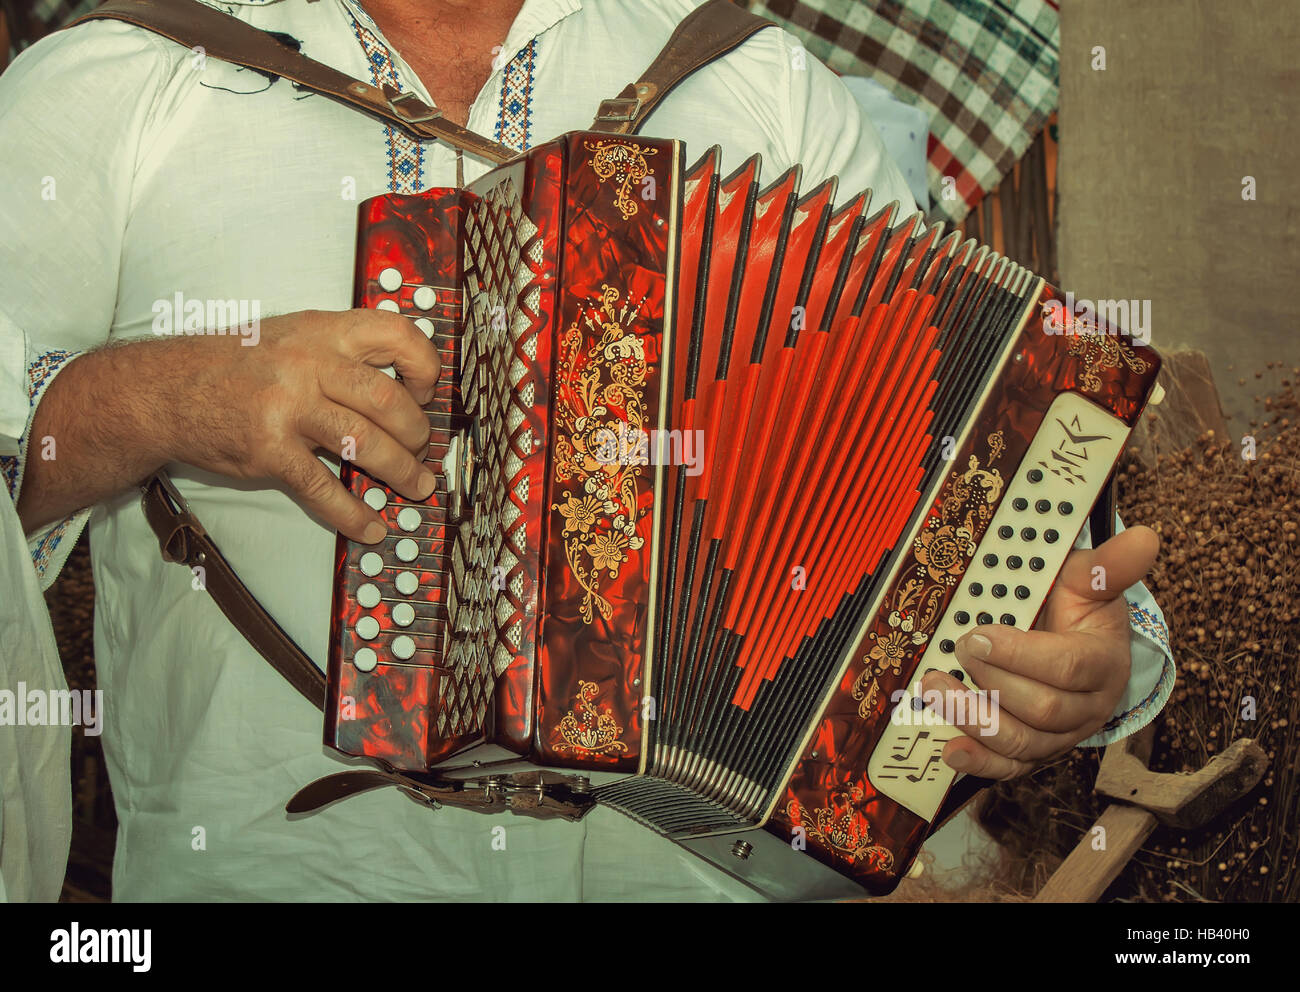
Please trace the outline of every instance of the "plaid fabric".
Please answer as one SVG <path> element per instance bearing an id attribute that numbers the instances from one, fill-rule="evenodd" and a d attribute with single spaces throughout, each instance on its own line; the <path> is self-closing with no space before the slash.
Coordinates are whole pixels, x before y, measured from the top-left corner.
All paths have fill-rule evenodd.
<path id="1" fill-rule="evenodd" d="M 898 98 L 923 109 L 930 117 L 928 184 L 933 205 L 931 218 L 957 224 L 1006 175 L 1045 125 L 1058 100 L 1060 34 L 1058 4 L 1049 0 L 758 0 L 753 11 L 777 22 L 803 41 L 808 50 L 842 75 L 866 75 L 889 87 Z"/>

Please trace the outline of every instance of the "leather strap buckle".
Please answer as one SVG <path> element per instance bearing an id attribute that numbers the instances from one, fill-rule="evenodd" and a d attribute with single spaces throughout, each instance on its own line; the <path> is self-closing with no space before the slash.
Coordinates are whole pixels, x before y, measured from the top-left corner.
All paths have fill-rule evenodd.
<path id="1" fill-rule="evenodd" d="M 435 107 L 429 107 L 412 91 L 394 93 L 391 87 L 386 86 L 384 90 L 388 108 L 395 114 L 407 122 L 413 124 L 425 123 L 439 118 L 443 116 L 442 112 Z M 408 108 L 408 104 L 413 105 Z"/>
<path id="2" fill-rule="evenodd" d="M 641 108 L 643 102 L 638 98 L 617 97 L 601 101 L 595 120 L 614 123 L 621 122 L 625 123 L 634 120 Z"/>

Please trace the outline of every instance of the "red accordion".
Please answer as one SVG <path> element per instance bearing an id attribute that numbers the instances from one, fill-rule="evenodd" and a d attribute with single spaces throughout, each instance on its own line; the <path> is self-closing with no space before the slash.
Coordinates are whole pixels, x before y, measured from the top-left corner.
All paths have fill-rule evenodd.
<path id="1" fill-rule="evenodd" d="M 954 641 L 978 622 L 1030 628 L 1154 385 L 1159 358 L 1098 321 L 1066 310 L 1057 291 L 1012 261 L 857 195 L 837 204 L 834 180 L 803 192 L 798 168 L 762 187 L 757 157 L 724 178 L 716 148 L 688 168 L 678 141 L 575 132 L 536 148 L 463 189 L 376 197 L 361 205 L 355 304 L 406 313 L 438 344 L 445 373 L 428 413 L 434 433 L 427 460 L 441 481 L 430 501 L 414 504 L 347 464 L 343 482 L 385 517 L 391 534 L 381 546 L 338 541 L 325 739 L 333 748 L 414 772 L 495 761 L 583 771 L 598 798 L 772 896 L 819 897 L 889 891 L 913 861 L 955 777 L 939 755 L 956 731 L 916 699 L 920 675 L 936 666 L 969 683 L 953 652 Z"/>

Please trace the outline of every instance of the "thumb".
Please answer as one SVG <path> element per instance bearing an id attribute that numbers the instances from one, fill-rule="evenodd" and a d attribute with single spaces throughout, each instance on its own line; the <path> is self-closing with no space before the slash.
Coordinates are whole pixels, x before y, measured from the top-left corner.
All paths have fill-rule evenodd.
<path id="1" fill-rule="evenodd" d="M 1085 599 L 1101 602 L 1110 601 L 1120 596 L 1126 589 L 1140 581 L 1156 560 L 1160 544 L 1159 536 L 1148 526 L 1135 526 L 1118 534 L 1095 549 L 1075 551 L 1070 555 L 1062 569 L 1057 585 Z"/>

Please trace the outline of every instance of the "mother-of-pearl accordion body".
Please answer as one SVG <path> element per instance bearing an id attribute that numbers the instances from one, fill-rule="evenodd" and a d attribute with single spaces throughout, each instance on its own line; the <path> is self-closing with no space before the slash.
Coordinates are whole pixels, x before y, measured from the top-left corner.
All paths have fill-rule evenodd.
<path id="1" fill-rule="evenodd" d="M 837 205 L 834 180 L 802 192 L 797 167 L 761 187 L 757 157 L 724 178 L 716 148 L 688 169 L 678 141 L 575 132 L 536 148 L 463 189 L 376 197 L 360 207 L 355 304 L 408 314 L 439 347 L 445 373 L 428 410 L 437 492 L 414 504 L 348 464 L 342 480 L 387 520 L 391 535 L 377 547 L 338 542 L 325 737 L 332 747 L 417 772 L 512 757 L 535 766 L 584 770 L 598 798 L 771 895 L 813 897 L 889 891 L 910 865 L 955 778 L 939 755 L 956 730 L 916 698 L 922 673 L 937 667 L 966 682 L 953 642 L 978 622 L 1030 628 L 1153 387 L 1159 358 L 1092 317 L 1067 311 L 1058 292 L 1009 259 L 885 207 L 872 213 L 866 192 Z"/>

